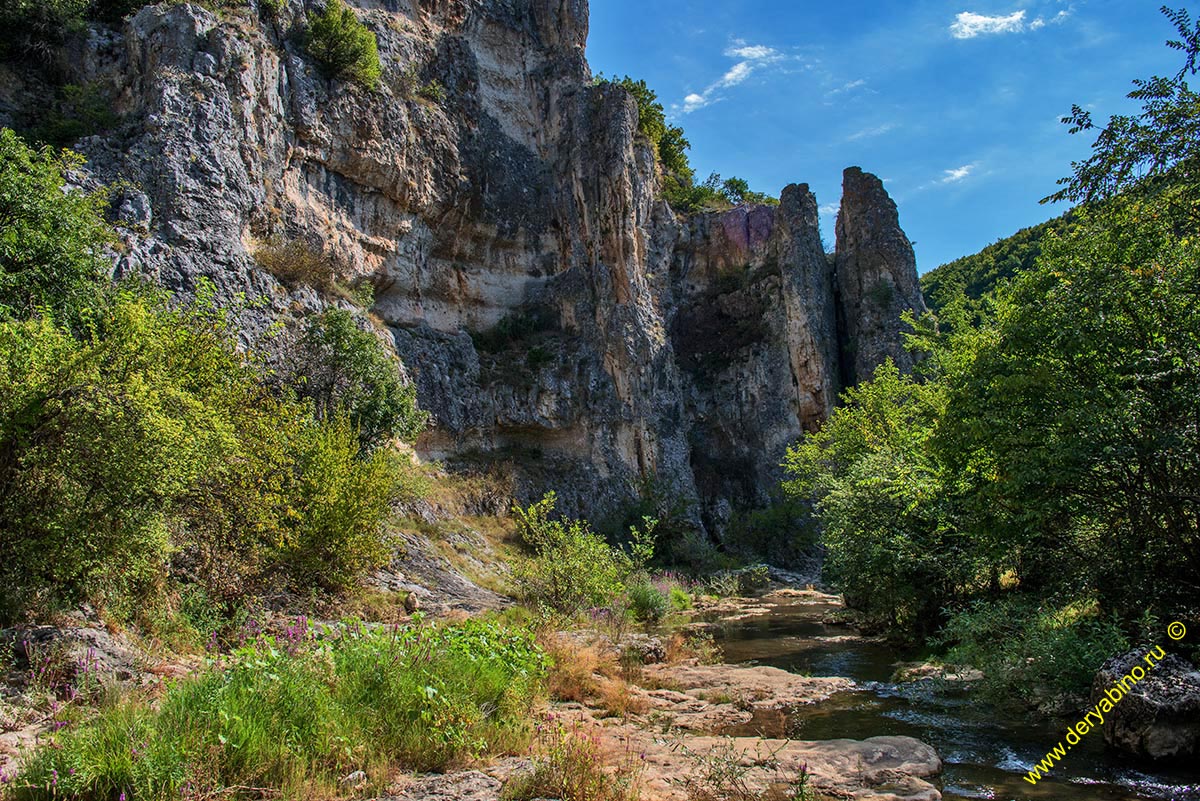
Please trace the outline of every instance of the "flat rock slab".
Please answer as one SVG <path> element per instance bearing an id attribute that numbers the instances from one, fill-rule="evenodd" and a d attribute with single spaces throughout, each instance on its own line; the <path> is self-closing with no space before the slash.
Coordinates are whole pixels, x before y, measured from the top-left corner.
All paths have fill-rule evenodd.
<path id="1" fill-rule="evenodd" d="M 686 737 L 682 746 L 661 740 L 639 742 L 645 753 L 647 797 L 673 801 L 684 801 L 694 795 L 705 765 L 715 761 L 737 765 L 743 785 L 758 793 L 794 780 L 806 769 L 810 778 L 809 786 L 821 794 L 859 801 L 940 801 L 942 795 L 930 780 L 942 771 L 942 761 L 931 746 L 909 737 L 878 737 L 861 740 L 800 741 L 750 738 Z"/>
<path id="2" fill-rule="evenodd" d="M 647 676 L 659 679 L 666 685 L 694 697 L 728 696 L 743 706 L 758 709 L 779 709 L 804 705 L 825 700 L 836 693 L 853 689 L 857 686 L 851 679 L 840 677 L 803 677 L 775 667 L 762 666 L 702 665 L 685 663 L 671 666 L 651 666 L 644 669 Z"/>

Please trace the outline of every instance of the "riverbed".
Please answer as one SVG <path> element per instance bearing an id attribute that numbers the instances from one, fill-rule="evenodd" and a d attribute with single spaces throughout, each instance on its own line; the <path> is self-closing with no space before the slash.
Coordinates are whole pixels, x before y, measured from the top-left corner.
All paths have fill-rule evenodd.
<path id="1" fill-rule="evenodd" d="M 987 799 L 1009 801 L 1200 801 L 1200 769 L 1160 768 L 1132 762 L 1106 749 L 1098 731 L 1084 738 L 1046 779 L 1033 786 L 1023 777 L 1064 735 L 1066 722 L 995 708 L 979 699 L 970 681 L 927 680 L 895 682 L 896 666 L 912 657 L 875 638 L 862 637 L 847 626 L 827 624 L 842 607 L 829 597 L 768 597 L 759 612 L 740 619 L 717 621 L 712 629 L 728 663 L 769 665 L 807 676 L 842 676 L 853 680 L 858 688 L 803 708 L 785 718 L 756 720 L 732 734 L 817 740 L 895 735 L 913 736 L 935 747 L 946 763 L 941 786 L 945 800 Z"/>

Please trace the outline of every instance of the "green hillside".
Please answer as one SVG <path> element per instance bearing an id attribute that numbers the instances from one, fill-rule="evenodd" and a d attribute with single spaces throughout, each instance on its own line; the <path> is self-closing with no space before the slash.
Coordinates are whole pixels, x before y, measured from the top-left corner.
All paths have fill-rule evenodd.
<path id="1" fill-rule="evenodd" d="M 927 303 L 932 310 L 939 311 L 958 295 L 963 294 L 976 301 L 990 291 L 1001 281 L 1032 268 L 1041 253 L 1043 243 L 1048 235 L 1065 233 L 1071 224 L 1072 212 L 1063 215 L 1036 226 L 1026 228 L 985 248 L 977 254 L 969 255 L 943 265 L 921 276 L 921 287 Z"/>

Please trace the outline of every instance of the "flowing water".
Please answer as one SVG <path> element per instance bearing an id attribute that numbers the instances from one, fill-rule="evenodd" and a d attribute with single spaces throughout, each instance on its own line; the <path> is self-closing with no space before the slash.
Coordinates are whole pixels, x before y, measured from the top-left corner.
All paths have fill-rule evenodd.
<path id="1" fill-rule="evenodd" d="M 945 800 L 990 799 L 997 801 L 1135 801 L 1200 801 L 1200 766 L 1162 769 L 1127 761 L 1105 749 L 1100 731 L 1090 732 L 1050 774 L 1033 787 L 1023 777 L 1064 735 L 1069 721 L 1048 721 L 992 708 L 972 695 L 969 682 L 940 681 L 892 682 L 896 664 L 907 656 L 879 641 L 858 637 L 845 627 L 821 622 L 840 607 L 827 601 L 813 603 L 790 598 L 765 615 L 718 623 L 717 639 L 723 646 L 725 662 L 774 666 L 808 676 L 843 676 L 853 679 L 861 688 L 804 708 L 785 719 L 756 721 L 741 731 L 728 733 L 811 740 L 896 735 L 909 735 L 935 746 L 946 765 L 941 780 Z"/>

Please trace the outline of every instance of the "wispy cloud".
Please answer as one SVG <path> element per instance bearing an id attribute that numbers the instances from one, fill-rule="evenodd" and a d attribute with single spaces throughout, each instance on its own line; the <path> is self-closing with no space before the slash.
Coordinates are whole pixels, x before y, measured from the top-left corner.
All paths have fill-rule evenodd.
<path id="1" fill-rule="evenodd" d="M 675 109 L 684 114 L 688 114 L 720 100 L 723 91 L 734 87 L 744 82 L 756 71 L 766 66 L 780 62 L 784 59 L 784 55 L 775 49 L 764 45 L 751 45 L 738 39 L 724 54 L 738 61 L 717 80 L 710 84 L 701 92 L 689 94 L 684 99 L 682 105 Z"/>
<path id="2" fill-rule="evenodd" d="M 826 97 L 828 98 L 849 92 L 862 87 L 867 83 L 865 79 L 858 79 L 844 84 L 827 92 Z"/>
<path id="3" fill-rule="evenodd" d="M 1028 11 L 1019 10 L 1007 15 L 985 15 L 972 12 L 959 12 L 949 29 L 951 35 L 958 39 L 973 39 L 980 36 L 1016 33 L 1038 30 L 1052 24 L 1060 24 L 1070 16 L 1070 10 L 1063 10 L 1049 19 L 1039 16 L 1031 20 L 1027 19 Z"/>
<path id="4" fill-rule="evenodd" d="M 938 184 L 952 184 L 961 182 L 970 176 L 976 168 L 978 164 L 972 163 L 957 168 L 944 170 L 944 177 L 937 181 Z"/>
<path id="5" fill-rule="evenodd" d="M 875 137 L 883 135 L 897 128 L 897 124 L 889 122 L 876 126 L 862 129 L 846 137 L 846 142 L 852 142 Z"/>

